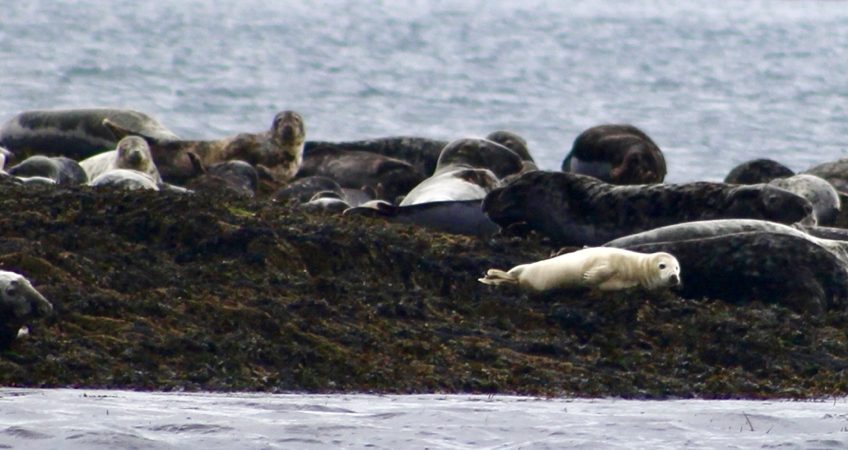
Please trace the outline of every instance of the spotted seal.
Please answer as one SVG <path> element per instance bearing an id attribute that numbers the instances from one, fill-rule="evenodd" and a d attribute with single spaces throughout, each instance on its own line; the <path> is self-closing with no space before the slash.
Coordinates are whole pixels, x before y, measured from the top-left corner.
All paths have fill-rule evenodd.
<path id="1" fill-rule="evenodd" d="M 2 321 L 0 325 L 0 349 L 6 349 L 18 335 L 18 331 L 30 320 L 49 315 L 53 310 L 53 305 L 38 292 L 26 278 L 15 272 L 0 270 L 0 317 Z"/>
<path id="2" fill-rule="evenodd" d="M 157 182 L 163 182 L 154 161 L 148 143 L 142 138 L 138 136 L 126 136 L 119 141 L 115 149 L 87 158 L 79 163 L 91 181 L 104 172 L 115 169 L 127 169 L 136 170 L 147 174 Z"/>
<path id="3" fill-rule="evenodd" d="M 754 185 L 737 185 L 708 182 L 627 186 L 618 186 L 605 183 L 593 177 L 573 173 L 536 171 L 526 173 L 508 185 L 494 190 L 487 195 L 482 207 L 490 218 L 504 228 L 534 230 L 550 238 L 558 245 L 600 245 L 615 238 L 667 225 L 691 221 L 727 218 L 755 218 L 790 224 L 803 221 L 813 223 L 812 207 L 806 199 L 782 189 L 764 184 Z"/>
<path id="4" fill-rule="evenodd" d="M 22 179 L 29 179 L 33 177 L 38 177 L 52 180 L 55 184 L 69 186 L 86 184 L 88 181 L 88 177 L 86 173 L 79 163 L 67 157 L 50 157 L 42 155 L 34 155 L 15 165 L 8 169 L 9 174 Z"/>
<path id="5" fill-rule="evenodd" d="M 148 174 L 137 170 L 117 168 L 105 171 L 92 179 L 88 184 L 93 187 L 115 187 L 128 190 L 132 190 L 143 189 L 156 191 L 160 190 L 160 184 Z"/>
<path id="6" fill-rule="evenodd" d="M 523 166 L 521 172 L 533 170 L 539 170 L 529 150 L 526 140 L 517 134 L 506 130 L 498 130 L 488 134 L 485 138 L 491 141 L 499 144 L 511 150 L 521 158 Z"/>
<path id="7" fill-rule="evenodd" d="M 607 247 L 594 247 L 583 249 L 532 263 L 519 265 L 507 271 L 496 269 L 489 269 L 485 277 L 478 280 L 482 283 L 492 285 L 516 285 L 523 289 L 535 292 L 540 292 L 555 289 L 569 289 L 586 287 L 601 290 L 620 290 L 640 286 L 647 289 L 675 286 L 680 283 L 680 265 L 675 257 L 670 254 L 662 252 L 648 254 Z"/>
<path id="8" fill-rule="evenodd" d="M 588 175 L 613 184 L 625 185 L 659 183 L 663 182 L 667 169 L 663 153 L 650 137 L 640 129 L 630 124 L 606 124 L 589 128 L 576 137 L 571 150 L 564 160 L 561 167 L 562 171 Z"/>
<path id="9" fill-rule="evenodd" d="M 798 174 L 784 178 L 777 178 L 768 182 L 769 185 L 775 186 L 796 194 L 810 201 L 813 207 L 813 213 L 816 219 L 818 225 L 823 225 L 825 226 L 834 224 L 841 209 L 841 202 L 839 194 L 835 188 L 829 182 L 822 178 L 811 174 Z"/>
<path id="10" fill-rule="evenodd" d="M 401 160 L 410 163 L 422 177 L 428 177 L 434 173 L 440 153 L 450 141 L 421 137 L 405 136 L 387 137 L 364 140 L 335 142 L 325 141 L 307 141 L 304 150 L 304 160 L 308 160 L 313 153 L 331 151 L 358 151 L 374 153 Z"/>
<path id="11" fill-rule="evenodd" d="M 817 314 L 828 308 L 843 308 L 848 305 L 848 242 L 819 239 L 794 228 L 766 221 L 754 220 L 719 220 L 678 224 L 623 237 L 609 242 L 606 246 L 644 252 L 666 251 L 675 255 L 685 269 L 687 277 L 679 294 L 687 298 L 714 298 L 736 303 L 756 301 L 781 303 L 804 313 Z"/>
<path id="12" fill-rule="evenodd" d="M 203 174 L 190 180 L 186 187 L 192 191 L 215 192 L 230 192 L 238 196 L 248 198 L 255 197 L 259 184 L 258 174 L 254 167 L 246 162 L 238 160 L 233 160 L 216 163 L 207 168 L 202 163 L 197 155 L 190 152 L 189 156 L 197 172 Z"/>
<path id="13" fill-rule="evenodd" d="M 37 154 L 49 156 L 64 156 L 78 161 L 102 152 L 114 149 L 117 142 L 122 136 L 115 136 L 111 130 L 102 123 L 106 119 L 133 134 L 157 141 L 179 140 L 178 136 L 148 114 L 128 109 L 102 108 L 81 109 L 33 110 L 17 114 L 0 126 L 0 146 L 5 146 L 21 158 Z"/>
<path id="14" fill-rule="evenodd" d="M 520 157 L 506 147 L 485 139 L 471 138 L 453 140 L 441 152 L 434 174 L 417 185 L 408 193 L 400 203 L 401 206 L 440 201 L 453 201 L 480 200 L 490 191 L 498 186 L 501 178 L 520 172 L 524 166 Z"/>
<path id="15" fill-rule="evenodd" d="M 766 183 L 775 179 L 789 177 L 795 174 L 793 171 L 784 165 L 774 160 L 764 158 L 748 161 L 740 164 L 733 168 L 724 179 L 724 183 L 745 184 L 751 184 Z"/>
<path id="16" fill-rule="evenodd" d="M 297 175 L 298 178 L 314 176 L 323 176 L 335 180 L 341 187 L 349 189 L 363 189 L 373 192 L 375 198 L 393 201 L 398 197 L 404 195 L 427 177 L 411 164 L 402 160 L 371 152 L 355 150 L 342 150 L 332 147 L 316 148 L 306 156 Z"/>
<path id="17" fill-rule="evenodd" d="M 283 111 L 276 114 L 268 131 L 257 133 L 244 133 L 234 136 L 216 140 L 170 140 L 164 141 L 145 138 L 149 143 L 153 158 L 163 180 L 171 183 L 182 184 L 193 177 L 201 175 L 197 171 L 188 154 L 193 153 L 197 156 L 204 166 L 208 167 L 215 163 L 230 160 L 243 160 L 254 166 L 261 179 L 278 184 L 284 184 L 295 176 L 302 162 L 305 137 L 305 125 L 302 116 L 294 111 Z M 136 133 L 108 120 L 104 122 L 117 136 L 124 137 Z"/>

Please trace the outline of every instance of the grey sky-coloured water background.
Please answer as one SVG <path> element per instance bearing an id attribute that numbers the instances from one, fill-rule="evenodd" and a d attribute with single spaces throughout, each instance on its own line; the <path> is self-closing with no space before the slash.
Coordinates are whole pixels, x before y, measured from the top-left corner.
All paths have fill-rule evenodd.
<path id="1" fill-rule="evenodd" d="M 759 157 L 775 158 L 797 171 L 844 156 L 848 150 L 848 8 L 846 1 L 753 0 L 749 1 L 604 1 L 314 0 L 292 1 L 228 0 L 171 0 L 151 2 L 88 0 L 34 0 L 4 3 L 0 23 L 0 121 L 26 109 L 102 106 L 128 107 L 150 113 L 185 138 L 211 138 L 266 129 L 278 110 L 296 109 L 306 117 L 308 139 L 342 140 L 411 134 L 448 140 L 507 128 L 525 137 L 542 169 L 557 170 L 577 133 L 599 123 L 630 122 L 646 130 L 665 152 L 669 167 L 668 181 L 721 180 L 736 163 Z"/>
<path id="2" fill-rule="evenodd" d="M 577 133 L 599 123 L 628 122 L 643 128 L 664 150 L 669 166 L 667 181 L 721 180 L 738 162 L 769 156 L 798 171 L 848 154 L 848 1 L 708 0 L 650 1 L 576 1 L 174 0 L 143 2 L 124 0 L 9 0 L 0 7 L 0 122 L 27 109 L 103 106 L 131 108 L 148 113 L 185 138 L 213 138 L 266 129 L 277 111 L 293 108 L 304 115 L 309 140 L 351 140 L 402 134 L 449 139 L 507 129 L 524 135 L 542 169 L 557 170 Z M 848 448 L 848 409 L 843 398 L 835 402 L 626 402 L 612 399 L 584 400 L 419 396 L 294 396 L 169 394 L 62 390 L 28 391 L 0 389 L 0 448 L 527 448 Z"/>

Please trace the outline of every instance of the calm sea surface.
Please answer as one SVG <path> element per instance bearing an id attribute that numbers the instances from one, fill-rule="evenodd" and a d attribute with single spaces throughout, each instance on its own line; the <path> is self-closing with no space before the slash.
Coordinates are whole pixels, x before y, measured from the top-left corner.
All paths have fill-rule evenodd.
<path id="1" fill-rule="evenodd" d="M 557 169 L 577 133 L 590 126 L 606 122 L 630 122 L 646 130 L 664 150 L 670 167 L 668 181 L 721 180 L 736 163 L 758 157 L 772 157 L 798 171 L 848 153 L 848 1 L 747 1 L 525 1 L 229 0 L 171 0 L 148 2 L 121 0 L 30 0 L 4 2 L 0 21 L 0 121 L 26 109 L 110 106 L 133 108 L 150 113 L 185 138 L 211 138 L 267 128 L 277 110 L 296 109 L 306 117 L 309 139 L 342 140 L 404 134 L 449 139 L 509 128 L 525 137 L 542 169 Z"/>

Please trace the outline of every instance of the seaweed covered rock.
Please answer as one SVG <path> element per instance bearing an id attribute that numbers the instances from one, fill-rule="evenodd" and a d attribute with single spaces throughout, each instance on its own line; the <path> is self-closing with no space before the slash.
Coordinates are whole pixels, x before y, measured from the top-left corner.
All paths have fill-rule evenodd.
<path id="1" fill-rule="evenodd" d="M 0 269 L 24 273 L 54 305 L 54 315 L 34 322 L 30 336 L 0 353 L 0 384 L 8 386 L 73 386 L 140 389 L 415 392 L 477 392 L 558 395 L 649 397 L 805 397 L 848 393 L 844 373 L 848 359 L 847 313 L 836 309 L 811 317 L 783 306 L 756 301 L 745 304 L 679 297 L 676 293 L 557 291 L 532 296 L 512 289 L 494 289 L 476 282 L 489 267 L 508 267 L 550 256 L 548 241 L 502 237 L 484 239 L 451 235 L 362 216 L 341 216 L 308 211 L 265 198 L 249 199 L 223 193 L 184 195 L 167 192 L 25 187 L 0 180 Z"/>

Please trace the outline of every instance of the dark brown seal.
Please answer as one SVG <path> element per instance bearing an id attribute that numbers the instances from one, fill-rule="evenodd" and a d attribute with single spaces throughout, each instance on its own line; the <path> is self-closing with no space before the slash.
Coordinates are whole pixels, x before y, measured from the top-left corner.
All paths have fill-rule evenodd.
<path id="1" fill-rule="evenodd" d="M 658 183 L 662 183 L 667 171 L 664 156 L 661 150 L 647 134 L 633 125 L 625 124 L 607 124 L 589 128 L 576 137 L 570 152 L 563 161 L 561 171 L 570 172 L 593 176 L 608 183 L 624 185 Z"/>
<path id="2" fill-rule="evenodd" d="M 804 221 L 812 222 L 812 207 L 806 199 L 779 188 L 767 185 L 736 185 L 708 182 L 630 186 L 615 186 L 589 176 L 569 173 L 536 171 L 525 173 L 508 185 L 489 192 L 483 204 L 484 210 L 494 222 L 505 228 L 531 229 L 549 237 L 558 245 L 599 245 L 616 238 L 662 226 L 691 221 L 730 218 L 764 219 L 789 224 Z"/>

